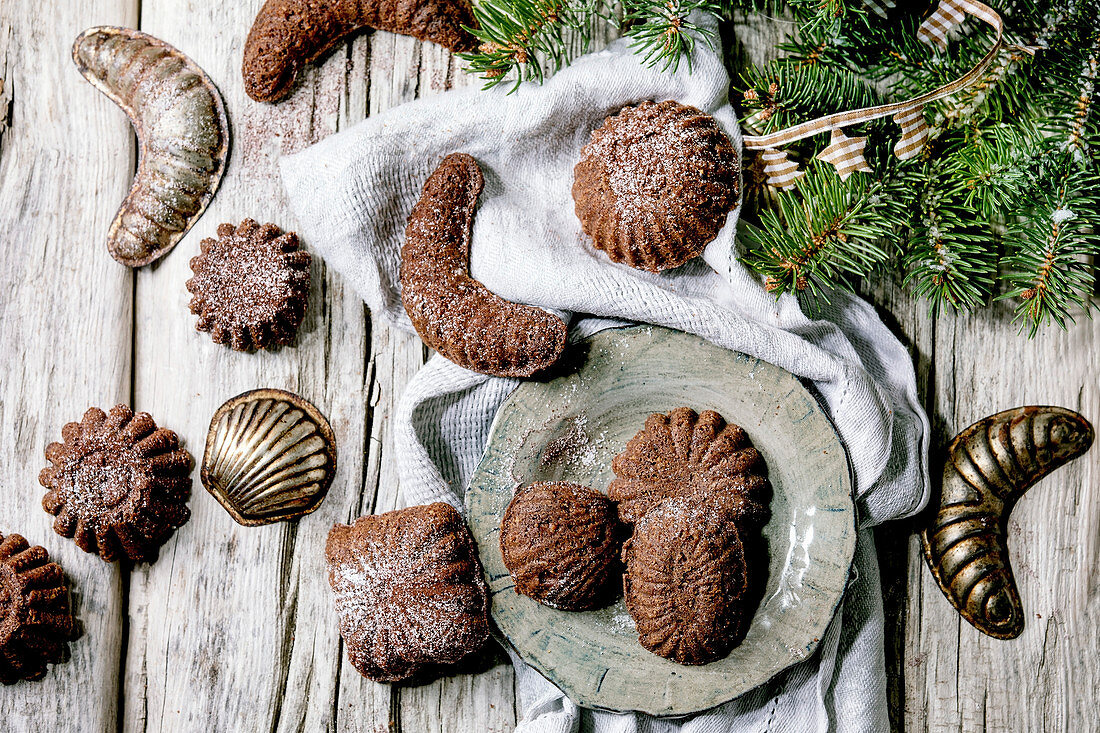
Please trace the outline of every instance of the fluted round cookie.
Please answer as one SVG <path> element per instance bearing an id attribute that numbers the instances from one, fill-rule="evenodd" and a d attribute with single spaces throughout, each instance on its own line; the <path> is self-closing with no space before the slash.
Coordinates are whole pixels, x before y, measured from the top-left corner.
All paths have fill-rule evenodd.
<path id="1" fill-rule="evenodd" d="M 107 562 L 123 556 L 137 562 L 156 560 L 160 546 L 191 517 L 186 503 L 190 495 L 192 457 L 181 447 L 175 432 L 158 427 L 148 412 L 135 414 L 127 405 L 117 405 L 107 413 L 95 407 L 88 410 L 81 421 L 67 424 L 62 429 L 63 442 L 49 444 L 44 453 L 51 465 L 40 471 L 39 482 L 48 490 L 43 499 L 44 510 L 56 516 L 53 526 L 57 534 L 72 538 L 83 551 L 100 555 Z"/>
<path id="2" fill-rule="evenodd" d="M 706 410 L 701 413 L 686 407 L 679 407 L 666 414 L 655 413 L 648 417 L 643 428 L 611 462 L 616 477 L 609 486 L 608 495 L 618 506 L 620 520 L 634 524 L 658 503 L 669 497 L 695 495 L 736 497 L 735 507 L 747 525 L 763 525 L 768 521 L 771 490 L 764 461 L 743 428 L 726 422 L 717 412 Z"/>
<path id="3" fill-rule="evenodd" d="M 284 233 L 274 224 L 261 225 L 251 219 L 246 219 L 238 226 L 226 223 L 217 228 L 218 237 L 201 240 L 201 254 L 191 259 L 190 265 L 194 275 L 185 285 L 193 296 L 189 306 L 192 313 L 199 316 L 196 329 L 210 333 L 215 343 L 226 344 L 237 350 L 264 349 L 274 345 L 289 345 L 293 342 L 304 316 L 309 297 L 311 256 L 300 249 L 297 235 L 292 232 Z"/>
<path id="4" fill-rule="evenodd" d="M 401 253 L 400 279 L 402 303 L 421 340 L 454 363 L 479 373 L 507 377 L 527 377 L 546 368 L 558 360 L 566 342 L 566 324 L 559 318 L 537 307 L 518 304 L 497 296 L 469 275 L 469 248 L 476 204 L 483 186 L 483 177 L 477 162 L 468 154 L 456 153 L 446 157 L 428 179 L 407 223 L 405 243 Z"/>
<path id="5" fill-rule="evenodd" d="M 564 610 L 587 610 L 605 605 L 614 597 L 618 583 L 619 558 L 621 550 L 616 512 L 611 502 L 600 492 L 581 485 L 565 482 L 539 482 L 519 488 L 506 510 L 500 527 L 500 545 L 504 563 L 511 574 L 517 591 L 547 606 Z"/>
<path id="6" fill-rule="evenodd" d="M 6 685 L 22 680 L 38 680 L 45 676 L 48 664 L 56 664 L 69 660 L 68 643 L 74 637 L 77 628 L 71 612 L 67 587 L 61 567 L 50 560 L 47 551 L 39 546 L 32 546 L 19 534 L 0 535 L 0 682 Z"/>
<path id="7" fill-rule="evenodd" d="M 704 665 L 724 658 L 743 637 L 749 618 L 745 600 L 749 590 L 748 568 L 736 513 L 732 512 L 727 501 L 685 496 L 663 500 L 637 523 L 633 534 L 624 547 L 624 599 L 628 611 L 635 622 L 640 644 L 653 653 L 684 665 Z"/>
<path id="8" fill-rule="evenodd" d="M 574 170 L 573 196 L 576 214 L 595 247 L 605 252 L 612 261 L 654 272 L 676 267 L 701 254 L 708 243 L 715 238 L 740 196 L 740 155 L 712 117 L 692 107 L 671 100 L 626 107 L 593 132 Z"/>
<path id="9" fill-rule="evenodd" d="M 375 681 L 393 682 L 408 678 L 430 666 L 455 663 L 478 649 L 488 640 L 488 597 L 476 549 L 460 514 L 452 507 L 442 502 L 358 518 L 352 525 L 335 524 L 326 542 L 326 557 L 340 628 L 351 664 L 364 676 Z"/>

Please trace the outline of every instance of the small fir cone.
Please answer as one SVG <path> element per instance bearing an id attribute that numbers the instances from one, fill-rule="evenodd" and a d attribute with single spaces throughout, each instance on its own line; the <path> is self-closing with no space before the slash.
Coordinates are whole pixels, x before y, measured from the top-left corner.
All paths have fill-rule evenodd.
<path id="1" fill-rule="evenodd" d="M 246 219 L 237 227 L 227 223 L 217 227 L 218 238 L 205 238 L 201 244 L 201 254 L 192 259 L 190 265 L 194 275 L 185 285 L 193 295 L 189 308 L 198 317 L 196 329 L 210 333 L 214 343 L 226 344 L 239 351 L 268 348 L 274 345 L 292 344 L 303 320 L 309 297 L 311 256 L 300 249 L 297 235 L 292 232 L 283 233 L 275 224 L 260 225 L 252 219 Z"/>
<path id="2" fill-rule="evenodd" d="M 97 553 L 107 562 L 124 556 L 138 563 L 155 561 L 160 547 L 191 516 L 186 503 L 191 489 L 192 456 L 180 446 L 175 432 L 158 427 L 148 413 L 134 414 L 130 408 L 120 404 L 106 413 L 97 408 L 88 409 L 81 422 L 68 423 L 62 430 L 63 443 L 51 443 L 44 452 L 51 465 L 42 470 L 38 480 L 48 490 L 43 499 L 43 509 L 57 517 L 53 527 L 58 534 L 72 538 L 84 552 Z"/>
<path id="3" fill-rule="evenodd" d="M 38 545 L 33 547 L 19 534 L 0 535 L 0 682 L 7 685 L 23 680 L 40 680 L 46 675 L 47 664 L 65 663 L 69 657 L 68 642 L 75 637 L 77 627 L 70 609 L 68 591 L 61 566 L 49 561 L 48 551 Z"/>

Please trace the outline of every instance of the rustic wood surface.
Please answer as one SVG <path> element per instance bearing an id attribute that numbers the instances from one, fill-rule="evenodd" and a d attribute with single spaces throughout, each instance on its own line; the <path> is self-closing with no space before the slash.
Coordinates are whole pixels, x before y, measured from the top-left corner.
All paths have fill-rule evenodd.
<path id="1" fill-rule="evenodd" d="M 35 3 L 16 0 L 0 3 L 0 340 L 0 532 L 17 531 L 48 549 L 67 570 L 84 635 L 72 646 L 72 662 L 54 667 L 44 681 L 0 688 L 0 729 L 15 731 L 197 730 L 506 731 L 515 725 L 514 679 L 502 654 L 493 656 L 474 672 L 411 688 L 366 682 L 345 662 L 321 561 L 324 538 L 331 523 L 399 506 L 388 419 L 405 383 L 425 360 L 421 342 L 375 321 L 341 278 L 316 262 L 310 310 L 296 347 L 248 356 L 230 352 L 194 330 L 183 285 L 200 241 L 220 223 L 250 216 L 294 229 L 276 172 L 277 158 L 389 107 L 454 86 L 476 85 L 441 48 L 386 33 L 361 35 L 303 74 L 298 93 L 277 108 L 253 103 L 243 92 L 239 71 L 243 40 L 261 2 L 185 3 L 178 0 L 98 0 Z M 1100 532 L 1100 497 L 1093 481 L 1100 454 L 1096 452 L 1057 473 L 1023 500 L 1013 516 L 1010 546 L 1025 607 L 1033 614 L 1021 639 L 1004 643 L 983 637 L 953 614 L 921 561 L 910 523 L 879 532 L 888 620 L 888 661 L 894 726 L 908 730 L 1085 730 L 1093 727 L 1100 700 Z M 37 481 L 44 447 L 88 407 L 128 402 L 179 433 L 199 459 L 210 415 L 225 399 L 259 385 L 299 391 L 328 414 L 341 446 L 338 477 L 320 510 L 298 522 L 251 529 L 236 525 L 195 480 L 191 518 L 152 565 L 106 564 L 53 533 Z M 133 273 L 106 254 L 104 235 L 135 169 L 136 141 L 121 111 L 79 77 L 69 58 L 71 41 L 85 27 L 102 23 L 139 27 L 174 44 L 193 57 L 221 85 L 234 133 L 228 173 L 207 214 L 162 263 Z M 972 421 L 997 410 L 1028 403 L 1059 403 L 1100 419 L 1092 350 L 1099 326 L 1091 322 L 1029 342 L 1019 339 L 1006 308 L 933 320 L 892 282 L 881 282 L 866 292 L 911 347 L 938 446 Z M 727 44 L 735 54 L 766 55 L 785 28 L 780 24 L 754 22 L 727 29 Z"/>

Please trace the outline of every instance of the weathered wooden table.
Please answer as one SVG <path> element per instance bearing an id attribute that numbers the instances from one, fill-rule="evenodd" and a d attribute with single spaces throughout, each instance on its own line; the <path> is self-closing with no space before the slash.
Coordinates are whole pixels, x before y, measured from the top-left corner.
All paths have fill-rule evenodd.
<path id="1" fill-rule="evenodd" d="M 390 450 L 389 417 L 403 387 L 426 357 L 420 341 L 375 322 L 341 278 L 317 261 L 310 307 L 297 347 L 250 355 L 231 352 L 195 331 L 184 285 L 199 241 L 223 222 L 250 217 L 294 228 L 276 172 L 276 159 L 394 105 L 455 86 L 478 85 L 439 47 L 386 33 L 360 36 L 308 71 L 297 94 L 277 108 L 254 103 L 244 95 L 239 71 L 243 42 L 261 0 L 232 3 L 171 0 L 3 0 L 0 11 L 0 242 L 0 533 L 16 531 L 47 548 L 69 574 L 84 637 L 72 645 L 72 662 L 53 668 L 45 680 L 0 689 L 0 729 L 5 731 L 216 730 L 498 731 L 511 729 L 517 719 L 512 671 L 503 658 L 486 671 L 403 688 L 366 682 L 344 659 L 323 567 L 323 542 L 332 523 L 398 506 L 398 489 Z M 888 662 L 894 724 L 907 730 L 1093 730 L 1100 701 L 1100 496 L 1093 480 L 1100 458 L 1095 449 L 1087 458 L 1061 470 L 1022 501 L 1012 519 L 1011 551 L 1030 621 L 1022 637 L 1009 643 L 987 639 L 960 620 L 944 600 L 918 554 L 911 527 L 901 522 L 879 531 L 888 624 Z M 178 432 L 200 458 L 209 417 L 226 398 L 260 385 L 299 391 L 328 413 L 340 444 L 340 472 L 323 506 L 301 522 L 249 529 L 237 526 L 196 480 L 191 517 L 152 565 L 106 564 L 53 533 L 37 481 L 45 446 L 90 405 L 132 404 Z M 176 250 L 156 266 L 131 272 L 107 256 L 104 233 L 135 171 L 135 139 L 122 112 L 81 78 L 70 60 L 70 43 L 83 28 L 100 23 L 139 27 L 186 51 L 219 83 L 234 127 L 227 177 L 207 213 Z M 890 282 L 867 291 L 912 349 L 938 446 L 978 417 L 1021 403 L 1058 403 L 1100 420 L 1094 362 L 1098 324 L 1087 323 L 1028 342 L 1017 337 L 1006 308 L 934 319 Z M 776 26 L 741 24 L 730 32 L 735 50 L 763 53 L 775 45 Z"/>

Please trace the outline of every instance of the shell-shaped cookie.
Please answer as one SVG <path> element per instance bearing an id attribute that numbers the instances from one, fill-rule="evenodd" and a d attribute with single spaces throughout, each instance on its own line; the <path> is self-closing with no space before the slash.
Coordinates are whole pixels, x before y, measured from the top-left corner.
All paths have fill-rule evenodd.
<path id="1" fill-rule="evenodd" d="M 1059 407 L 1026 406 L 1002 412 L 979 421 L 961 432 L 948 446 L 939 505 L 921 536 L 926 560 L 943 593 L 964 618 L 983 633 L 1002 640 L 1018 637 L 1025 626 L 1024 611 L 1011 567 L 1006 542 L 1008 517 L 1017 500 L 1032 486 L 1049 473 L 1087 451 L 1094 439 L 1093 427 L 1078 413 Z"/>
<path id="2" fill-rule="evenodd" d="M 204 485 L 238 523 L 247 526 L 256 526 L 299 517 L 315 510 L 324 498 L 335 474 L 337 454 L 334 435 L 326 418 L 312 404 L 292 393 L 276 389 L 257 389 L 234 397 L 219 408 L 210 424 L 200 477 Z"/>
<path id="3" fill-rule="evenodd" d="M 697 109 L 671 101 L 626 107 L 593 132 L 574 171 L 573 195 L 576 214 L 595 247 L 605 252 L 612 261 L 654 272 L 676 267 L 699 255 L 722 228 L 740 197 L 740 154 L 714 119 Z"/>
<path id="4" fill-rule="evenodd" d="M 749 591 L 749 571 L 736 512 L 731 512 L 727 502 L 691 497 L 677 497 L 661 502 L 636 524 L 634 533 L 624 548 L 624 595 L 626 606 L 636 625 L 641 645 L 657 655 L 688 665 L 702 665 L 724 658 L 743 636 L 750 619 L 746 601 Z"/>
<path id="5" fill-rule="evenodd" d="M 561 319 L 537 307 L 518 304 L 499 297 L 469 275 L 469 249 L 475 209 L 484 181 L 479 164 L 468 154 L 456 153 L 447 156 L 430 176 L 408 220 L 405 243 L 401 253 L 400 278 L 402 303 L 415 329 L 425 343 L 456 364 L 479 373 L 505 377 L 527 377 L 546 368 L 558 360 L 565 346 L 567 327 Z"/>
<path id="6" fill-rule="evenodd" d="M 620 552 L 619 525 L 614 505 L 601 493 L 588 487 L 566 482 L 540 482 L 519 488 L 505 512 L 500 528 L 500 543 L 503 559 L 514 580 L 516 591 L 550 607 L 566 610 L 586 610 L 606 605 L 615 595 Z"/>
<path id="7" fill-rule="evenodd" d="M 189 58 L 165 42 L 137 30 L 106 26 L 89 28 L 77 37 L 72 50 L 73 59 L 83 76 L 124 110 L 134 127 L 139 143 L 139 162 L 132 185 L 108 232 L 108 249 L 115 259 L 129 267 L 139 267 L 157 260 L 174 247 L 205 210 L 220 182 L 228 158 L 229 130 L 222 97 L 210 78 Z"/>
<path id="8" fill-rule="evenodd" d="M 666 414 L 655 413 L 648 417 L 643 428 L 611 462 L 616 477 L 607 490 L 609 497 L 618 503 L 619 517 L 626 523 L 638 522 L 654 505 L 667 498 L 688 495 L 736 497 L 742 514 L 749 524 L 761 525 L 767 522 L 771 488 L 767 478 L 767 469 L 762 457 L 743 428 L 726 422 L 717 412 L 708 409 L 699 414 L 691 408 L 679 407 Z"/>
<path id="9" fill-rule="evenodd" d="M 350 662 L 364 676 L 375 681 L 394 682 L 411 677 L 430 667 L 453 664 L 478 651 L 489 638 L 489 600 L 477 549 L 459 513 L 448 504 L 435 503 L 361 517 L 350 525 L 336 524 L 328 535 L 325 552 L 341 632 Z"/>

